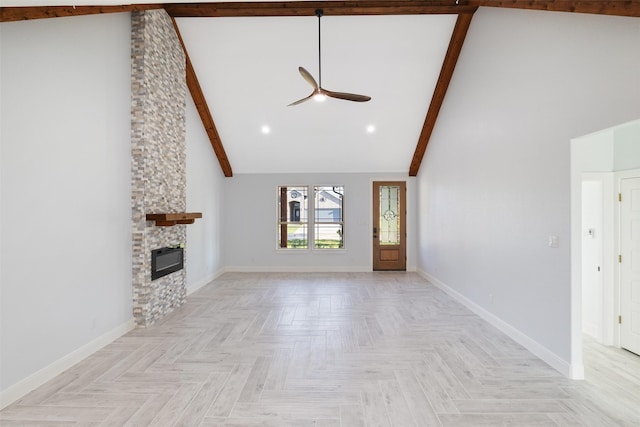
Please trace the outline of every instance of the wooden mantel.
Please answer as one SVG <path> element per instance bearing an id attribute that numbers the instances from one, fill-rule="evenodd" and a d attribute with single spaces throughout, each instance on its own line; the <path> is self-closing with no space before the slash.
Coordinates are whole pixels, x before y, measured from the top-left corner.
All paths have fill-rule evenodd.
<path id="1" fill-rule="evenodd" d="M 202 218 L 202 213 L 197 212 L 195 213 L 168 213 L 146 214 L 146 221 L 155 221 L 155 226 L 173 226 L 177 224 L 193 224 L 196 218 Z"/>

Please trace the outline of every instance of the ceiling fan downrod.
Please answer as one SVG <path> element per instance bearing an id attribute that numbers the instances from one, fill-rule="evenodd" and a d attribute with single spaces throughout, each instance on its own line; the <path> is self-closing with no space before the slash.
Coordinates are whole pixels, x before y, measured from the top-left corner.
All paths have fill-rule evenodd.
<path id="1" fill-rule="evenodd" d="M 318 18 L 318 56 L 319 72 L 318 76 L 319 84 L 320 88 L 322 86 L 321 59 L 321 18 L 324 14 L 323 9 L 316 9 L 315 13 Z"/>

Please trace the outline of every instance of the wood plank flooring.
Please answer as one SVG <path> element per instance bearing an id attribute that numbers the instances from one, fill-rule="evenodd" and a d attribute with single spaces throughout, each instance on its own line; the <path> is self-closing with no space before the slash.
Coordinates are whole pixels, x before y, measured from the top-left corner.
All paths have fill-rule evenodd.
<path id="1" fill-rule="evenodd" d="M 363 273 L 301 274 L 227 273 L 188 298 L 188 302 L 157 325 L 132 331 L 0 412 L 0 426 L 257 426 L 640 426 L 640 357 L 621 350 L 605 348 L 587 340 L 585 351 L 587 381 L 570 381 L 415 273 Z"/>

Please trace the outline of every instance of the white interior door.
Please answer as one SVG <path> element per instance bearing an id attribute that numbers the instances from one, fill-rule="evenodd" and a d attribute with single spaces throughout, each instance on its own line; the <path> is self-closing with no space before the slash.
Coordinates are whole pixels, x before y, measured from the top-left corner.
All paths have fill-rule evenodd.
<path id="1" fill-rule="evenodd" d="M 620 339 L 621 347 L 640 355 L 640 177 L 635 178 L 621 179 L 620 232 L 621 261 L 620 268 L 620 298 L 621 318 Z"/>

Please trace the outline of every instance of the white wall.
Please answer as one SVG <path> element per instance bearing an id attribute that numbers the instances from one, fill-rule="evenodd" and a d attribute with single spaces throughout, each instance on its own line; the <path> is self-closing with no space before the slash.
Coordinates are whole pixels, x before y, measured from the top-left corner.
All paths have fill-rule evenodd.
<path id="1" fill-rule="evenodd" d="M 640 43 L 640 19 L 564 13 L 481 8 L 475 15 L 418 177 L 420 229 L 418 268 L 508 327 L 539 355 L 568 376 L 579 372 L 581 366 L 571 366 L 571 353 L 570 170 L 569 139 L 635 118 L 640 114 L 640 56 L 636 48 Z M 559 248 L 551 248 L 546 244 L 550 235 L 559 236 Z"/>
<path id="2" fill-rule="evenodd" d="M 574 164 L 578 166 L 578 172 L 610 172 L 614 170 L 614 146 L 613 131 L 609 129 L 600 131 L 584 136 L 572 139 L 571 154 L 571 159 Z"/>
<path id="3" fill-rule="evenodd" d="M 614 152 L 614 171 L 619 171 L 640 168 L 640 119 L 617 127 L 613 130 Z"/>
<path id="4" fill-rule="evenodd" d="M 403 174 L 257 174 L 237 175 L 225 182 L 225 223 L 223 239 L 225 243 L 225 263 L 227 270 L 248 271 L 372 271 L 372 182 L 384 180 L 407 181 L 407 270 L 415 270 L 416 251 L 415 246 L 416 217 L 415 212 L 415 180 Z M 319 251 L 277 252 L 277 187 L 284 185 L 344 185 L 345 251 Z"/>
<path id="5" fill-rule="evenodd" d="M 191 96 L 187 95 L 186 131 L 187 159 L 187 212 L 202 212 L 203 217 L 196 220 L 194 224 L 187 226 L 187 243 L 185 264 L 187 281 L 187 292 L 191 293 L 209 282 L 223 271 L 221 238 L 223 226 L 222 220 L 223 196 L 223 188 L 225 179 L 205 131 Z"/>
<path id="6" fill-rule="evenodd" d="M 595 131 L 586 135 L 578 136 L 572 139 L 572 161 L 576 168 L 576 173 L 589 172 L 607 172 L 628 170 L 640 167 L 640 119 Z M 636 112 L 639 116 L 640 112 Z"/>
<path id="7" fill-rule="evenodd" d="M 0 264 L 1 318 L 1 370 L 0 387 L 2 400 L 10 399 L 10 391 L 25 392 L 18 383 L 74 352 L 80 351 L 103 337 L 121 333 L 131 324 L 131 234 L 130 151 L 130 14 L 105 15 L 6 23 L 0 24 L 1 54 L 1 220 L 2 256 Z"/>

